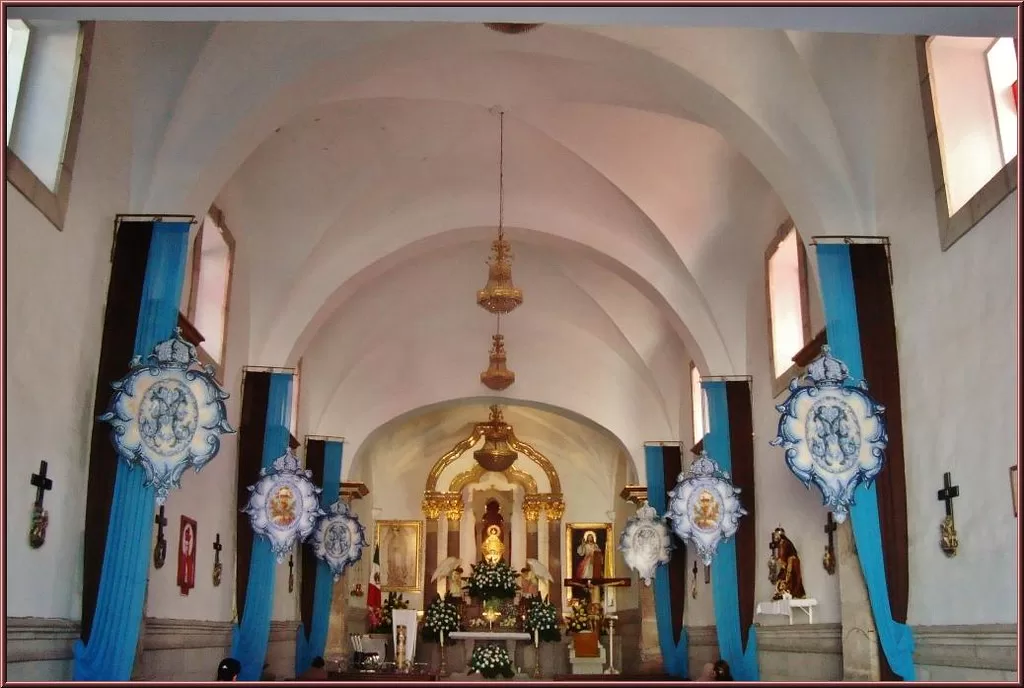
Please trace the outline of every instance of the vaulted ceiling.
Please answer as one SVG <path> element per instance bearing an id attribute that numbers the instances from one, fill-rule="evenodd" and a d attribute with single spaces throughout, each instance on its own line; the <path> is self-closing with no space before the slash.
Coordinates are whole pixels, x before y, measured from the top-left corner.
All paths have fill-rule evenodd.
<path id="1" fill-rule="evenodd" d="M 864 78 L 849 91 L 868 104 L 875 95 L 870 77 L 886 70 L 885 54 L 872 36 L 841 36 L 825 42 L 813 34 L 753 29 L 546 25 L 518 36 L 496 33 L 479 24 L 295 22 L 135 23 L 131 30 L 139 50 L 131 195 L 133 212 L 189 211 L 199 215 L 216 201 L 238 241 L 235 289 L 245 293 L 232 318 L 244 318 L 250 364 L 291 365 L 303 358 L 302 420 L 309 432 L 347 435 L 354 451 L 383 423 L 423 407 L 479 396 L 494 320 L 474 304 L 498 211 L 498 121 L 494 108 L 505 110 L 505 219 L 516 254 L 515 277 L 526 303 L 502 323 L 517 384 L 495 397 L 576 413 L 615 436 L 629 450 L 642 477 L 642 441 L 676 439 L 688 433 L 688 362 L 693 359 L 704 374 L 746 373 L 748 337 L 765 337 L 762 328 L 748 334 L 746 308 L 751 280 L 759 280 L 764 249 L 781 220 L 790 214 L 804 234 L 872 234 L 871 149 L 855 136 L 866 124 L 848 120 L 827 65 L 859 64 Z"/>

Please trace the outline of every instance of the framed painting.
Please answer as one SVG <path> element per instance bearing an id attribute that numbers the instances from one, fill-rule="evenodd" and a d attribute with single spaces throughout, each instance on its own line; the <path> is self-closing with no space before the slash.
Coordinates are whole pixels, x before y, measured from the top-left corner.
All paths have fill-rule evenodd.
<path id="1" fill-rule="evenodd" d="M 195 520 L 182 515 L 180 521 L 178 558 L 177 577 L 177 584 L 183 596 L 188 596 L 190 590 L 195 587 L 196 573 L 197 531 L 197 524 Z"/>
<path id="2" fill-rule="evenodd" d="M 614 578 L 615 542 L 613 536 L 613 527 L 611 523 L 570 523 L 566 525 L 565 540 L 565 572 L 567 577 L 579 580 L 591 578 Z M 567 585 L 566 594 L 568 598 L 586 598 L 587 594 L 585 589 Z"/>
<path id="3" fill-rule="evenodd" d="M 376 541 L 379 546 L 381 574 L 381 592 L 420 592 L 422 577 L 422 521 L 381 520 L 376 522 Z"/>

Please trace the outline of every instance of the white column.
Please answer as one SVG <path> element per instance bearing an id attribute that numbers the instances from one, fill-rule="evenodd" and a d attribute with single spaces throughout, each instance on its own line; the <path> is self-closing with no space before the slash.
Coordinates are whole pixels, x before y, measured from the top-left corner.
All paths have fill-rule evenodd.
<path id="1" fill-rule="evenodd" d="M 512 551 L 509 558 L 513 570 L 518 571 L 524 567 L 526 562 L 526 520 L 522 510 L 524 495 L 524 491 L 519 485 L 513 485 L 513 513 L 511 519 L 513 536 L 511 542 Z"/>
<path id="2" fill-rule="evenodd" d="M 475 488 L 471 486 L 464 491 L 464 502 L 465 506 L 460 528 L 460 549 L 463 561 L 470 566 L 478 561 L 478 554 L 475 539 L 475 531 L 476 517 L 472 507 Z M 465 575 L 469 575 L 470 571 L 466 570 Z"/>
<path id="3" fill-rule="evenodd" d="M 546 510 L 542 510 L 538 519 L 538 560 L 546 566 L 548 561 L 548 531 Z M 549 596 L 551 591 L 551 585 L 545 581 L 541 581 L 539 585 L 539 589 L 542 596 Z"/>

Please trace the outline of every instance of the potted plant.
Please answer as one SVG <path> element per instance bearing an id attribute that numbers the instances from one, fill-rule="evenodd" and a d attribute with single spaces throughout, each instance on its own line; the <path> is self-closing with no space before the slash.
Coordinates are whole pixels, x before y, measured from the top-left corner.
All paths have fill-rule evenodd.
<path id="1" fill-rule="evenodd" d="M 518 590 L 517 575 L 505 561 L 501 560 L 493 564 L 484 561 L 471 567 L 471 573 L 467 582 L 467 591 L 471 598 L 482 603 L 482 614 L 491 628 L 500 617 L 515 617 L 514 609 L 510 611 L 509 607 Z"/>

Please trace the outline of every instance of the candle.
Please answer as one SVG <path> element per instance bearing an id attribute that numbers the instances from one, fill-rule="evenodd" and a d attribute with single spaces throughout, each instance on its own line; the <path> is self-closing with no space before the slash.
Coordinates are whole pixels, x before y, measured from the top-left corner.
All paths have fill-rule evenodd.
<path id="1" fill-rule="evenodd" d="M 534 628 L 534 637 L 535 647 L 539 647 L 539 629 Z"/>
<path id="2" fill-rule="evenodd" d="M 441 647 L 444 647 L 444 630 L 440 631 L 440 643 Z"/>

